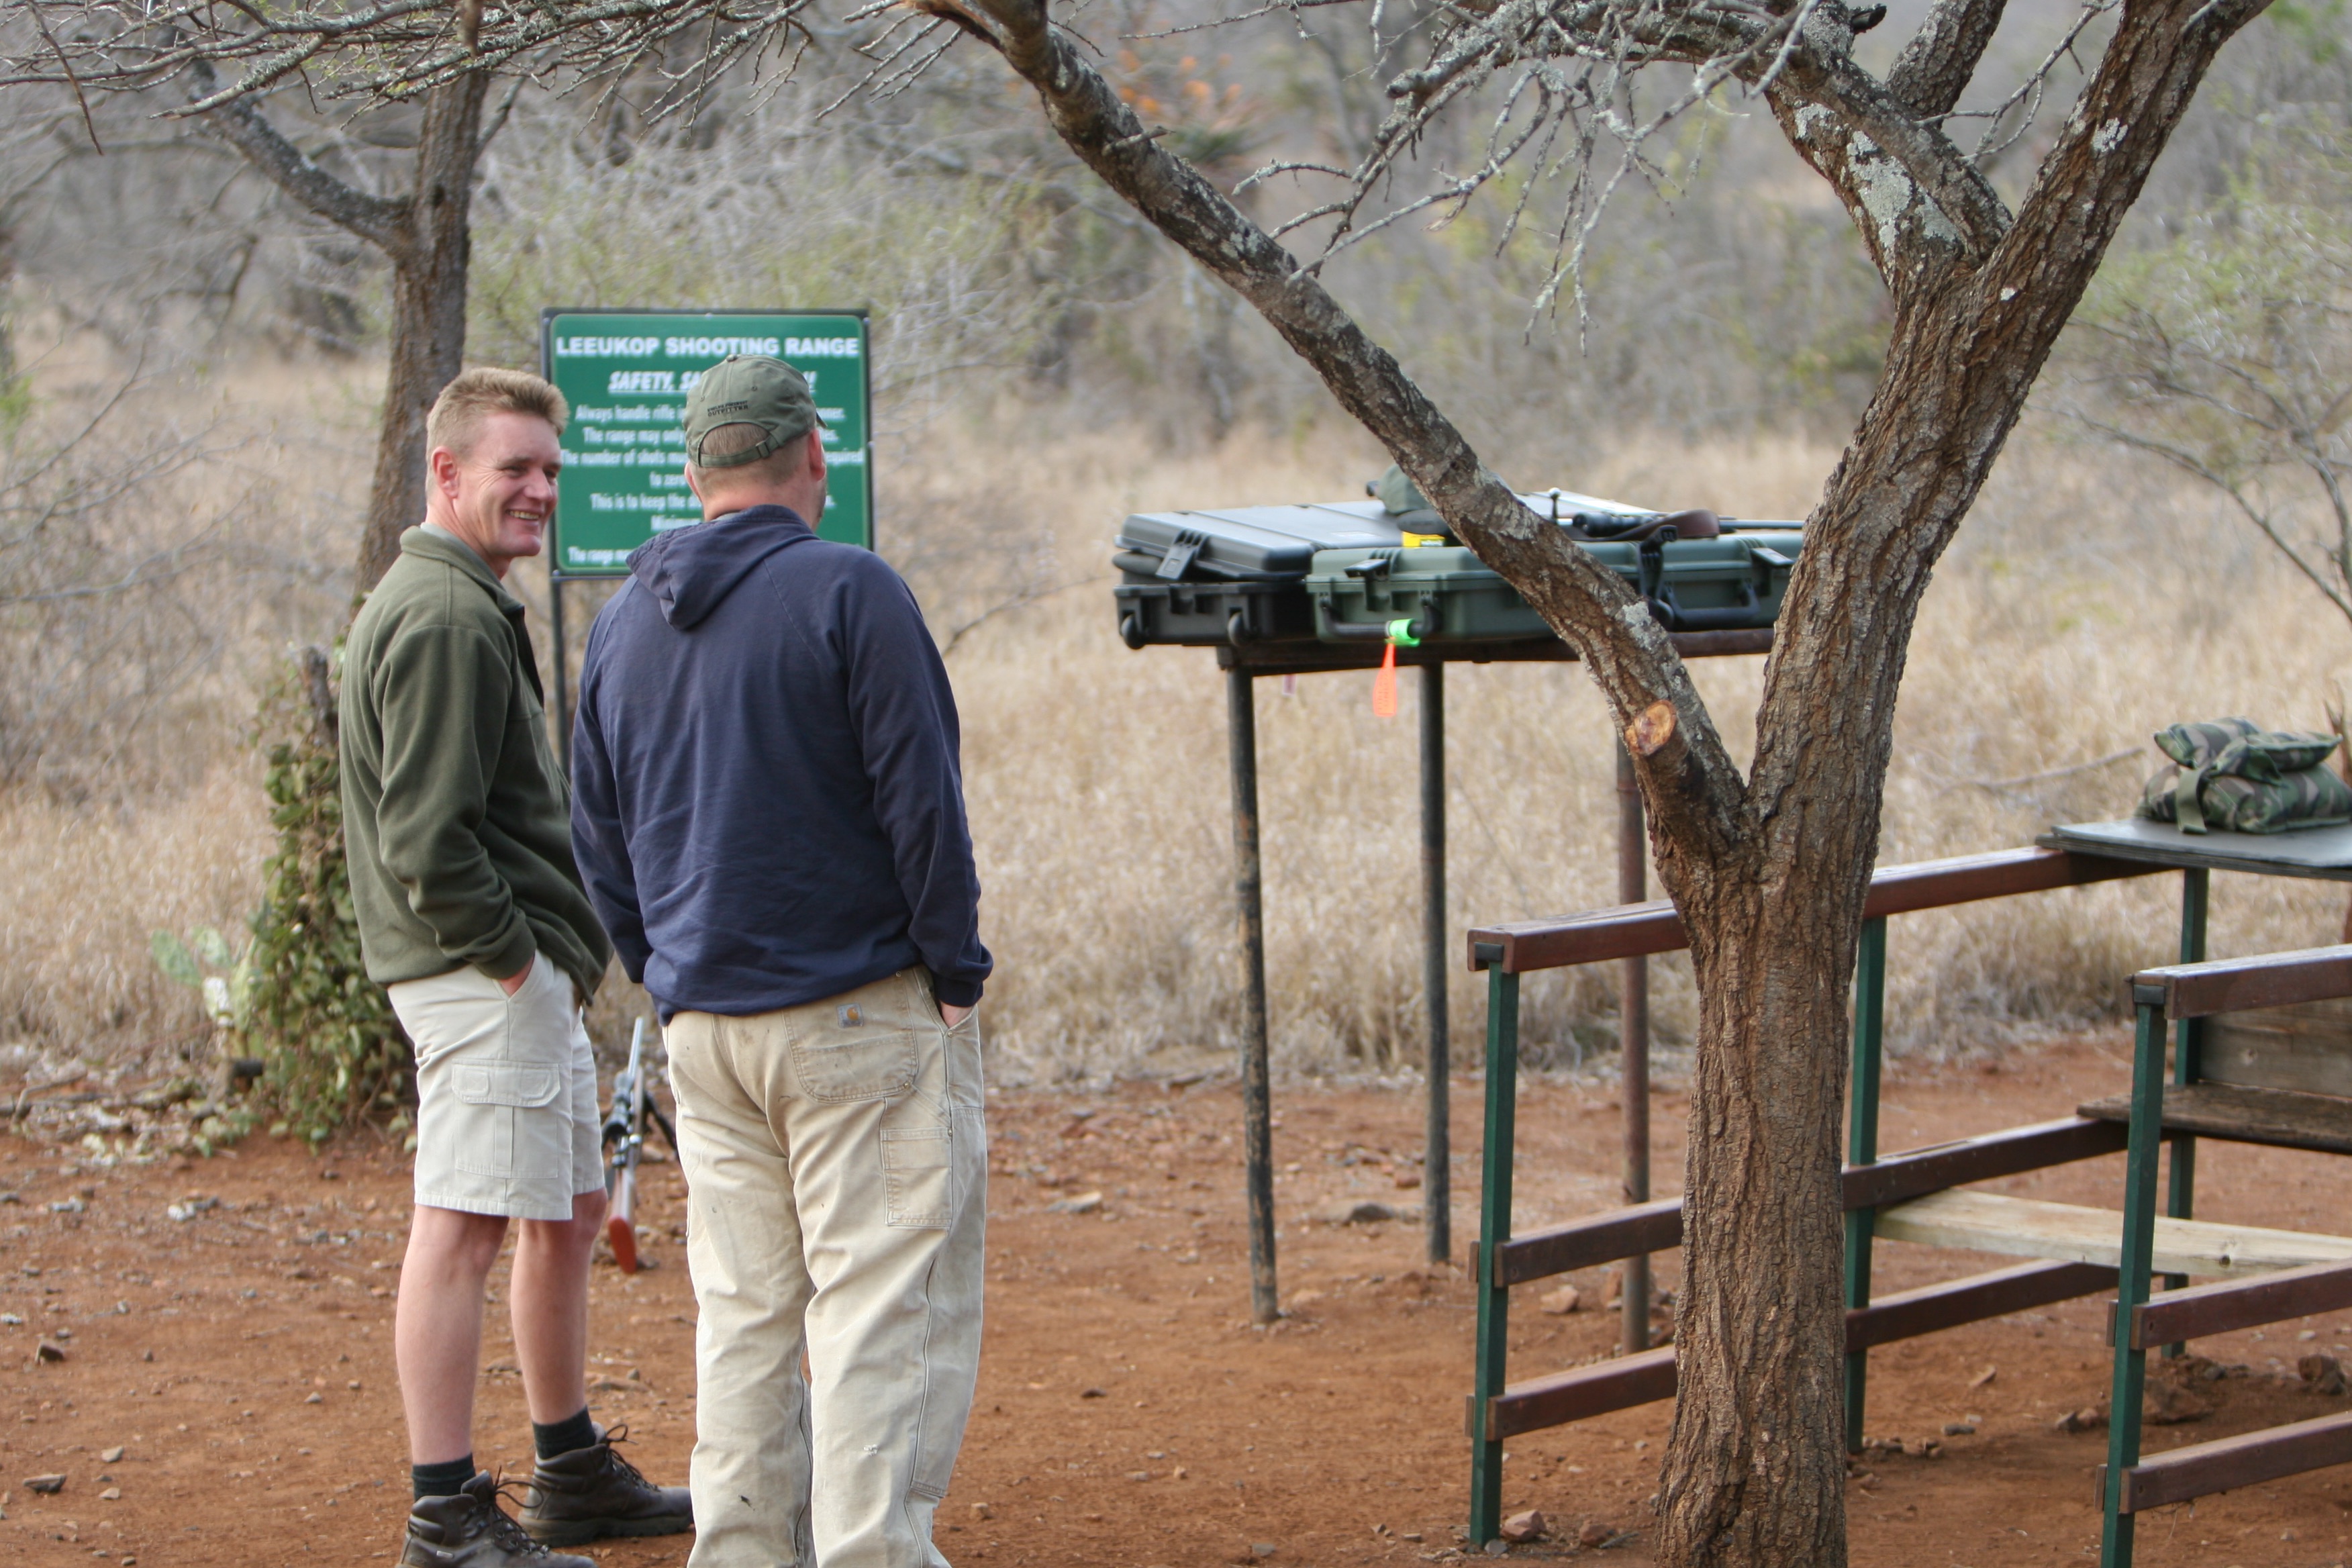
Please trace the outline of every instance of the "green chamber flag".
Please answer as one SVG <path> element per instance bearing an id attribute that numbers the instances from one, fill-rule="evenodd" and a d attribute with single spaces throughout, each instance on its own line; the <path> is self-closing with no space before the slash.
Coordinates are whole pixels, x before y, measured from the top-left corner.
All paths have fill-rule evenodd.
<path id="1" fill-rule="evenodd" d="M 871 387 L 867 323 L 861 312 L 639 311 L 550 309 L 541 315 L 541 370 L 571 405 L 554 536 L 554 566 L 568 576 L 623 575 L 627 554 L 659 531 L 700 521 L 700 510 L 684 478 L 683 404 L 701 374 L 730 354 L 767 355 L 784 360 L 806 377 L 823 421 L 830 477 L 824 517 L 814 521 L 820 536 L 872 549 L 874 542 L 870 469 Z"/>

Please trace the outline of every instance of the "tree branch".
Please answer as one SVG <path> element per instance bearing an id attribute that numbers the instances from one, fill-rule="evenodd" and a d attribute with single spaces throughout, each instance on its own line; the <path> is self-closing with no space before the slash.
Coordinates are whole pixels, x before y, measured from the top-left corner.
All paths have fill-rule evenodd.
<path id="1" fill-rule="evenodd" d="M 293 74 L 325 99 L 410 100 L 475 71 L 520 72 L 544 80 L 572 71 L 583 78 L 616 78 L 646 63 L 685 101 L 740 59 L 807 35 L 796 17 L 807 0 L 567 0 L 566 5 L 503 5 L 481 13 L 472 39 L 444 0 L 303 0 L 281 8 L 173 0 L 9 0 L 46 26 L 46 10 L 68 19 L 60 54 L 16 48 L 13 38 L 0 39 L 0 87 L 38 83 L 135 92 L 172 81 L 198 64 L 236 67 L 238 78 L 226 88 L 215 83 L 167 115 L 202 115 L 238 99 L 259 97 Z M 336 68 L 313 78 L 307 68 L 323 54 Z"/>
<path id="2" fill-rule="evenodd" d="M 306 208 L 379 247 L 396 261 L 405 258 L 415 243 L 408 200 L 382 198 L 358 190 L 321 168 L 272 126 L 249 99 L 237 98 L 203 114 L 202 122 L 241 152 L 248 163 Z M 209 64 L 199 60 L 191 69 L 200 95 L 210 96 L 214 92 L 215 76 Z"/>
<path id="3" fill-rule="evenodd" d="M 2053 267 L 2053 258 L 2101 257 L 2141 189 L 2155 161 L 2223 44 L 2268 6 L 2270 0 L 2126 0 L 2118 25 L 2092 78 L 2067 119 L 1979 284 L 2004 301 L 2020 297 L 2038 318 L 2030 330 L 2053 341 L 2089 283 L 2092 268 L 2070 267 L 2063 288 L 2033 288 Z"/>
<path id="4" fill-rule="evenodd" d="M 1892 99 L 1919 119 L 1936 119 L 1951 112 L 1972 77 L 2004 14 L 2005 0 L 1938 0 L 1898 57 L 1885 81 Z"/>
<path id="5" fill-rule="evenodd" d="M 1792 145 L 1835 189 L 1853 216 L 1881 273 L 1900 296 L 1922 280 L 1922 250 L 1950 250 L 1963 266 L 1981 265 L 2008 233 L 2013 220 L 1989 182 L 1937 126 L 1917 120 L 1903 102 L 1844 54 L 1806 47 L 1796 51 L 1769 96 Z"/>
<path id="6" fill-rule="evenodd" d="M 1040 0 L 912 0 L 925 13 L 949 18 L 987 41 L 1037 93 L 1055 132 L 1095 173 L 1170 238 L 1250 303 L 1318 373 L 1343 407 L 1383 444 L 1477 556 L 1520 585 L 1549 625 L 1584 657 L 1623 726 L 1643 725 L 1642 752 L 1660 827 L 1700 858 L 1742 854 L 1746 787 L 1663 628 L 1623 581 L 1517 500 L 1386 350 L 1371 340 L 1318 280 L 1185 161 L 1160 145 L 1077 47 L 1050 22 Z"/>
<path id="7" fill-rule="evenodd" d="M 2300 549 L 2278 529 L 2270 507 L 2257 503 L 2242 483 L 2213 466 L 2204 458 L 2182 447 L 2103 421 L 2074 409 L 2061 410 L 2063 416 L 2123 447 L 2152 455 L 2205 483 L 2229 500 L 2251 524 L 2266 537 L 2288 562 L 2352 623 L 2352 599 L 2347 596 L 2347 588 L 2333 584 L 2305 560 Z M 2336 502 L 2340 538 L 2352 521 L 2341 502 L 2340 493 L 2330 484 L 2330 500 Z M 2330 561 L 2341 569 L 2341 557 L 2329 551 Z"/>

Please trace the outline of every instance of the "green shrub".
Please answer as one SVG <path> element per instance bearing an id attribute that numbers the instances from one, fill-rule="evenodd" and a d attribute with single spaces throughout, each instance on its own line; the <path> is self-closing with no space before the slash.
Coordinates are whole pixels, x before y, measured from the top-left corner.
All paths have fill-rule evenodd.
<path id="1" fill-rule="evenodd" d="M 272 744 L 265 783 L 278 843 L 267 867 L 263 902 L 251 919 L 252 940 L 244 958 L 242 1006 L 231 1035 L 232 1047 L 264 1061 L 258 1092 L 277 1131 L 294 1132 L 314 1144 L 372 1116 L 388 1114 L 394 1131 L 406 1130 L 405 1093 L 412 1056 L 383 990 L 366 976 L 346 868 L 336 750 L 330 732 L 315 715 L 304 714 L 292 737 Z M 269 710 L 290 720 L 298 710 L 299 679 L 272 700 Z"/>

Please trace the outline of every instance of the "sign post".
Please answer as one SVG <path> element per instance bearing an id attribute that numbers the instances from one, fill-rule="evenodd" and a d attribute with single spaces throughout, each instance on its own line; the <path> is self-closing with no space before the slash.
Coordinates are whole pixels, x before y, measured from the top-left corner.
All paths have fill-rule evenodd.
<path id="1" fill-rule="evenodd" d="M 824 516 L 811 521 L 821 538 L 874 547 L 869 327 L 863 310 L 779 311 L 650 310 L 550 308 L 541 312 L 541 374 L 563 394 L 572 412 L 563 437 L 557 513 L 551 533 L 551 630 L 556 648 L 554 718 L 559 752 L 568 758 L 570 721 L 562 588 L 570 580 L 625 577 L 627 555 L 656 533 L 702 521 L 699 505 L 686 482 L 682 416 L 685 397 L 703 373 L 730 354 L 762 354 L 784 360 L 807 377 L 822 418 L 829 477 Z"/>

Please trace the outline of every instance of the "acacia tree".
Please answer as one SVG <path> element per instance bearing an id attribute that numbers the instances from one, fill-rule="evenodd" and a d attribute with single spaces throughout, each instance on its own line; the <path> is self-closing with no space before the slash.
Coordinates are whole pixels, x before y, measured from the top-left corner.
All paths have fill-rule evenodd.
<path id="1" fill-rule="evenodd" d="M 1511 581 L 1584 659 L 1622 726 L 1647 805 L 1659 872 L 1687 928 L 1700 997 L 1677 1331 L 1679 1396 L 1660 1490 L 1662 1561 L 1771 1568 L 1843 1563 L 1838 1146 L 1845 1062 L 1846 990 L 1876 846 L 1895 700 L 1921 595 L 2014 425 L 2048 353 L 2220 48 L 2267 0 L 2092 0 L 2063 47 L 2105 26 L 2105 47 L 2012 211 L 1986 174 L 1997 139 L 1964 153 L 1949 129 L 2002 16 L 2002 0 L 1937 0 L 1883 79 L 1854 60 L 1853 35 L 1885 16 L 1823 0 L 1474 0 L 1438 14 L 1421 64 L 1386 85 L 1395 108 L 1355 167 L 1323 169 L 1338 194 L 1303 216 L 1332 218 L 1344 239 L 1447 109 L 1486 102 L 1472 89 L 1493 79 L 1506 100 L 1479 165 L 1373 221 L 1461 200 L 1513 160 L 1565 139 L 1576 157 L 1610 134 L 1634 158 L 1645 126 L 1627 114 L 1631 78 L 1661 66 L 1682 69 L 1675 103 L 1737 89 L 1762 99 L 1792 147 L 1838 194 L 1893 299 L 1893 323 L 1880 381 L 1816 508 L 1779 624 L 1748 774 L 1736 767 L 1670 641 L 1622 581 L 1517 500 L 1444 415 L 1303 263 L 1142 123 L 1041 0 L 912 0 L 919 9 L 993 50 L 1034 89 L 1053 129 L 1111 188 L 1261 314 L 1393 457 L 1478 555 Z M 2048 63 L 2018 89 L 2021 101 L 2042 91 Z M 1559 231 L 1572 256 L 1580 220 L 1571 212 Z"/>

